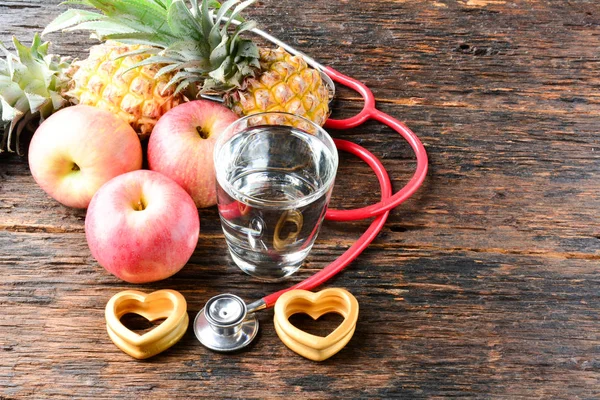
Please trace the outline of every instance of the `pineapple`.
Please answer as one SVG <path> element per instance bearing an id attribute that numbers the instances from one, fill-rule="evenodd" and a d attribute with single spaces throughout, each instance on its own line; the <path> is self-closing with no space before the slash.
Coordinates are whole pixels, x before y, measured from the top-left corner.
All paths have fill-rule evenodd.
<path id="1" fill-rule="evenodd" d="M 13 38 L 16 54 L 10 52 L 0 42 L 0 51 L 5 54 L 6 59 L 0 59 L 0 153 L 7 151 L 22 155 L 26 153 L 29 140 L 38 124 L 43 121 L 55 111 L 69 104 L 66 94 L 70 79 L 70 59 L 48 54 L 49 42 L 42 43 L 38 34 L 35 34 L 31 47 L 21 44 L 17 39 Z"/>
<path id="2" fill-rule="evenodd" d="M 259 52 L 260 56 L 259 61 L 263 73 L 257 78 L 247 78 L 244 83 L 245 87 L 231 91 L 225 95 L 225 102 L 231 109 L 239 115 L 250 115 L 267 111 L 277 111 L 290 113 L 303 116 L 321 126 L 325 123 L 329 113 L 328 106 L 329 94 L 327 88 L 322 82 L 319 72 L 307 66 L 306 62 L 300 57 L 294 57 L 281 48 L 276 49 L 260 48 Z"/>
<path id="3" fill-rule="evenodd" d="M 166 88 L 170 75 L 165 75 L 156 79 L 157 65 L 144 65 L 134 68 L 132 66 L 143 61 L 148 55 L 122 55 L 145 48 L 138 45 L 127 45 L 111 42 L 92 47 L 86 60 L 73 62 L 68 58 L 47 54 L 49 43 L 42 43 L 37 33 L 30 48 L 13 39 L 17 54 L 10 53 L 0 42 L 0 49 L 7 59 L 0 58 L 0 152 L 15 152 L 21 156 L 26 153 L 27 146 L 37 126 L 54 112 L 63 107 L 78 103 L 104 108 L 118 115 L 132 126 L 141 138 L 147 137 L 157 121 L 164 113 L 185 100 L 182 94 L 173 94 L 174 90 Z"/>
<path id="4" fill-rule="evenodd" d="M 139 63 L 149 56 L 140 54 L 120 57 L 124 54 L 137 51 L 145 47 L 137 45 L 126 45 L 112 41 L 108 41 L 104 44 L 93 46 L 87 59 L 73 63 L 79 69 L 73 76 L 73 88 L 66 94 L 72 97 L 74 103 L 89 105 L 105 109 L 119 116 L 130 124 L 142 139 L 147 138 L 160 117 L 169 110 L 184 101 L 183 94 L 174 94 L 173 88 L 166 88 L 170 75 L 164 75 L 155 79 L 159 67 L 154 64 L 141 66 L 131 69 L 132 66 Z"/>
<path id="5" fill-rule="evenodd" d="M 93 36 L 103 41 L 115 40 L 127 44 L 143 46 L 124 54 L 130 56 L 145 55 L 144 59 L 130 67 L 151 66 L 157 70 L 153 78 L 168 80 L 162 90 L 173 90 L 173 96 L 183 92 L 188 99 L 196 98 L 199 93 L 218 93 L 223 96 L 226 104 L 241 116 L 268 111 L 281 111 L 303 116 L 320 125 L 324 124 L 329 113 L 327 88 L 318 71 L 308 66 L 300 56 L 293 56 L 281 49 L 260 48 L 252 41 L 242 38 L 241 34 L 255 27 L 255 21 L 244 21 L 238 14 L 257 0 L 228 0 L 221 4 L 215 0 L 190 0 L 190 7 L 186 5 L 185 0 L 79 0 L 67 3 L 88 5 L 101 12 L 73 9 L 67 10 L 46 27 L 44 34 L 55 31 L 90 30 Z"/>

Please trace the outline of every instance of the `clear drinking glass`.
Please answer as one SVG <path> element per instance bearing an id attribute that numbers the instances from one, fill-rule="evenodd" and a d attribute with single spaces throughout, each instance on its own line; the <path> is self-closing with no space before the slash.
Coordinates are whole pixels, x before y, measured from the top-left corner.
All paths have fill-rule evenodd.
<path id="1" fill-rule="evenodd" d="M 330 199 L 338 164 L 338 156 L 333 140 L 325 130 L 308 120 L 291 114 L 275 112 L 269 112 L 241 118 L 226 129 L 215 144 L 214 159 L 217 181 L 218 210 L 226 240 L 231 256 L 240 269 L 250 275 L 265 280 L 273 281 L 282 279 L 297 271 L 312 248 L 325 214 Z"/>

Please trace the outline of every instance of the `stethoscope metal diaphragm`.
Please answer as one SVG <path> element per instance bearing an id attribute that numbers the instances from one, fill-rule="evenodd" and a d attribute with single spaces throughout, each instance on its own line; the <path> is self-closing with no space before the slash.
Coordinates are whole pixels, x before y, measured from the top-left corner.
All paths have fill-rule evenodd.
<path id="1" fill-rule="evenodd" d="M 241 298 L 232 294 L 227 293 L 218 295 L 210 299 L 201 311 L 197 315 L 194 322 L 194 332 L 198 340 L 205 346 L 213 351 L 224 352 L 231 352 L 239 350 L 247 346 L 255 337 L 259 328 L 259 321 L 254 313 L 248 315 L 247 310 L 247 306 Z"/>

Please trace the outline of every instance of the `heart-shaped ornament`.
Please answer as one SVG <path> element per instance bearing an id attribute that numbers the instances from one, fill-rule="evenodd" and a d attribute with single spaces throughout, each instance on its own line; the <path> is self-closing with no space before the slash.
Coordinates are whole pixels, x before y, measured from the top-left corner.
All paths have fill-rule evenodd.
<path id="1" fill-rule="evenodd" d="M 105 315 L 108 334 L 112 341 L 124 352 L 137 359 L 144 359 L 155 355 L 169 348 L 180 340 L 187 330 L 189 319 L 187 312 L 187 304 L 184 297 L 178 292 L 173 290 L 161 290 L 148 294 L 133 290 L 128 290 L 115 294 L 109 301 L 105 309 Z M 150 331 L 140 335 L 132 331 L 123 325 L 120 320 L 122 316 L 129 313 L 135 313 L 151 321 L 166 319 L 159 325 Z"/>
<path id="2" fill-rule="evenodd" d="M 322 361 L 337 353 L 346 345 L 353 335 L 358 317 L 359 307 L 357 300 L 352 294 L 342 288 L 329 288 L 316 293 L 303 290 L 292 290 L 283 294 L 275 303 L 274 323 L 277 334 L 284 344 L 293 351 L 306 358 L 316 361 Z M 336 313 L 344 317 L 344 321 L 332 332 L 325 337 L 310 334 L 296 327 L 289 322 L 291 315 L 304 313 L 316 320 L 323 315 L 330 313 Z"/>

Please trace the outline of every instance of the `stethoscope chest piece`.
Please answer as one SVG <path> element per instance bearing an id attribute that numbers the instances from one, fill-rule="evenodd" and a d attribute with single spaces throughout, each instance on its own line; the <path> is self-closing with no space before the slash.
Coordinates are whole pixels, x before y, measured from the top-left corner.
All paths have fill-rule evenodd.
<path id="1" fill-rule="evenodd" d="M 212 350 L 220 352 L 232 352 L 241 349 L 249 344 L 255 337 L 259 328 L 259 324 L 255 314 L 248 315 L 247 311 L 247 307 L 241 298 L 232 294 L 221 294 L 210 299 L 205 306 L 197 315 L 194 322 L 194 332 L 197 338 L 203 345 Z"/>

